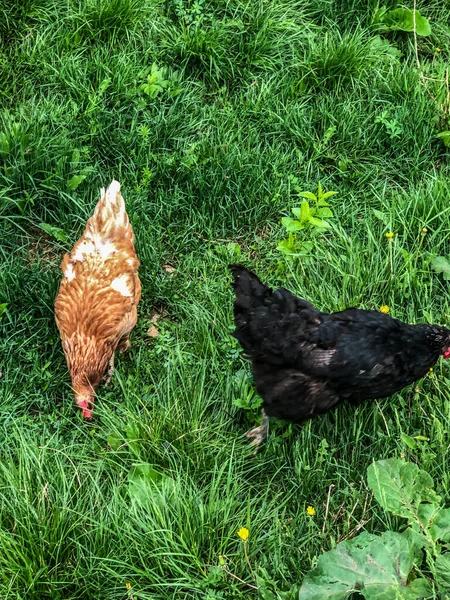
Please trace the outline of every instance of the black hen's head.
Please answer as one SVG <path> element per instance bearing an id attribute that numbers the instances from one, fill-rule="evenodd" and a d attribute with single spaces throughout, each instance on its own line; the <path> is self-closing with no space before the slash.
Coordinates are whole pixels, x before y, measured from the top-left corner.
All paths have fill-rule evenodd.
<path id="1" fill-rule="evenodd" d="M 417 325 L 416 328 L 420 328 L 425 335 L 427 343 L 436 351 L 443 356 L 444 360 L 450 358 L 450 329 L 435 325 Z"/>

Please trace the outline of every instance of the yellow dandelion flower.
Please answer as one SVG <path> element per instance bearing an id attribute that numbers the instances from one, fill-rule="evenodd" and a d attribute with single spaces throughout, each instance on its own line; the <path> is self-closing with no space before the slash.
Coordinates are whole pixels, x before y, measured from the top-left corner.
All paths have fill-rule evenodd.
<path id="1" fill-rule="evenodd" d="M 441 52 L 441 49 L 438 47 L 435 48 L 436 52 Z"/>
<path id="2" fill-rule="evenodd" d="M 433 368 L 431 366 L 429 370 L 431 372 L 433 372 Z"/>
<path id="3" fill-rule="evenodd" d="M 307 514 L 312 517 L 315 516 L 316 512 L 315 508 L 312 506 L 308 506 L 306 510 Z"/>
<path id="4" fill-rule="evenodd" d="M 388 314 L 390 310 L 389 307 L 390 306 L 384 305 L 382 306 L 381 306 L 379 310 L 381 310 L 379 311 L 385 314 Z"/>
<path id="5" fill-rule="evenodd" d="M 125 586 L 127 590 L 130 590 L 132 586 L 131 584 L 127 582 Z"/>
<path id="6" fill-rule="evenodd" d="M 386 238 L 390 239 L 393 238 L 394 234 L 393 232 L 388 232 L 385 234 Z"/>
<path id="7" fill-rule="evenodd" d="M 425 227 L 423 227 L 422 232 L 424 234 L 426 234 L 428 231 L 429 230 Z"/>
<path id="8" fill-rule="evenodd" d="M 244 542 L 248 539 L 249 535 L 249 531 L 247 528 L 243 527 L 238 531 L 238 535 Z"/>

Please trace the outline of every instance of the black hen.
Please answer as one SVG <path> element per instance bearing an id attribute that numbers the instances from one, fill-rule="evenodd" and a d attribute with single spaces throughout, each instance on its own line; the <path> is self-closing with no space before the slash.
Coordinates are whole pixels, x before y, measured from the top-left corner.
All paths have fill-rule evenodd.
<path id="1" fill-rule="evenodd" d="M 327 411 L 344 399 L 353 402 L 390 396 L 426 374 L 442 354 L 446 358 L 450 357 L 450 329 L 434 325 L 410 325 L 377 311 L 350 308 L 340 312 L 330 314 L 319 311 L 310 303 L 281 288 L 274 292 L 260 281 L 254 273 L 239 265 L 229 265 L 234 277 L 233 285 L 236 295 L 234 309 L 236 330 L 234 334 L 251 360 L 257 390 L 264 401 L 263 407 L 264 420 L 262 426 L 248 433 L 257 445 L 266 438 L 268 417 L 276 417 L 298 422 Z"/>

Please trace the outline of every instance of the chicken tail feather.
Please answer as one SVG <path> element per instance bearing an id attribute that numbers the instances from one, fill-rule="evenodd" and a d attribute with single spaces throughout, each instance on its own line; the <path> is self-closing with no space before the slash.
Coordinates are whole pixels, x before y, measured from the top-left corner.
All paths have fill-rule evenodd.
<path id="1" fill-rule="evenodd" d="M 124 228 L 129 228 L 129 221 L 125 207 L 125 203 L 120 191 L 120 183 L 114 179 L 107 189 L 102 188 L 99 201 L 96 206 L 94 213 L 87 223 L 86 233 L 94 239 L 99 239 L 103 241 L 115 237 L 116 233 Z"/>

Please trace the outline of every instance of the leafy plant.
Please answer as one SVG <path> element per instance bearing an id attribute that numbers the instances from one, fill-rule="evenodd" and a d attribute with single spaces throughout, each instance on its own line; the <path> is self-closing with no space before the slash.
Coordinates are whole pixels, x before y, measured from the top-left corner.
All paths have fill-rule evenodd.
<path id="1" fill-rule="evenodd" d="M 376 11 L 373 22 L 378 25 L 379 29 L 386 32 L 395 31 L 413 32 L 415 30 L 416 34 L 420 36 L 431 36 L 431 27 L 428 19 L 422 16 L 418 10 L 413 10 L 403 7 L 389 10 L 384 6 Z"/>
<path id="2" fill-rule="evenodd" d="M 147 505 L 155 494 L 158 495 L 164 491 L 171 491 L 175 486 L 174 480 L 164 473 L 155 470 L 151 464 L 146 463 L 143 463 L 132 466 L 128 474 L 128 490 L 131 500 L 142 506 Z"/>
<path id="3" fill-rule="evenodd" d="M 432 595 L 436 587 L 442 598 L 447 598 L 450 591 L 450 553 L 444 552 L 445 544 L 450 542 L 450 509 L 441 507 L 441 499 L 434 490 L 431 476 L 415 464 L 398 459 L 376 461 L 367 470 L 368 484 L 379 504 L 394 515 L 407 519 L 408 527 L 401 533 L 386 531 L 379 536 L 365 532 L 357 537 L 339 544 L 332 550 L 319 557 L 317 565 L 305 578 L 299 594 L 299 600 L 338 600 L 348 598 L 349 594 L 356 592 L 368 600 L 414 600 Z M 422 568 L 430 573 L 432 577 L 424 577 Z"/>
<path id="4" fill-rule="evenodd" d="M 385 127 L 388 134 L 391 139 L 399 138 L 403 132 L 403 125 L 398 121 L 394 118 L 389 119 L 389 114 L 387 111 L 383 111 L 382 114 L 375 117 L 375 123 L 382 123 Z"/>
<path id="5" fill-rule="evenodd" d="M 44 222 L 39 223 L 39 227 L 49 235 L 58 241 L 63 242 L 67 241 L 67 233 L 60 228 L 56 227 Z"/>
<path id="6" fill-rule="evenodd" d="M 289 234 L 287 239 L 283 240 L 278 244 L 277 249 L 284 254 L 289 255 L 299 255 L 309 252 L 313 247 L 313 242 L 304 239 L 300 240 L 296 237 L 296 233 L 302 231 L 306 233 L 319 232 L 331 226 L 325 219 L 332 217 L 333 214 L 327 199 L 338 193 L 334 191 L 324 192 L 319 181 L 317 195 L 311 192 L 300 190 L 297 177 L 291 176 L 290 178 L 291 184 L 294 190 L 303 200 L 300 206 L 292 209 L 295 218 L 287 217 L 283 217 L 282 224 Z"/>
<path id="7" fill-rule="evenodd" d="M 141 85 L 140 88 L 149 98 L 153 99 L 161 92 L 169 86 L 170 80 L 165 78 L 166 74 L 166 70 L 163 68 L 159 69 L 156 63 L 153 63 L 151 68 L 150 73 L 148 73 L 146 82 Z"/>
<path id="8" fill-rule="evenodd" d="M 446 147 L 450 147 L 450 131 L 443 131 L 436 135 L 437 138 L 441 139 L 444 144 Z"/>
<path id="9" fill-rule="evenodd" d="M 253 410 L 259 408 L 262 404 L 263 401 L 261 397 L 257 395 L 251 379 L 245 370 L 242 369 L 237 372 L 235 377 L 237 383 L 240 388 L 240 395 L 233 400 L 233 404 L 239 408 L 246 410 Z"/>

